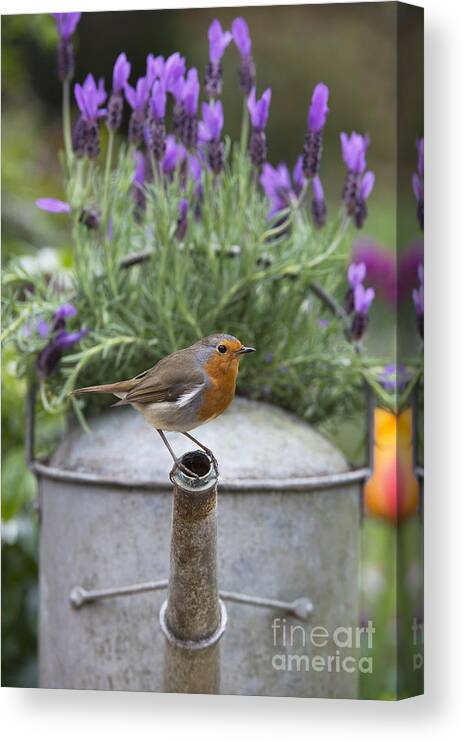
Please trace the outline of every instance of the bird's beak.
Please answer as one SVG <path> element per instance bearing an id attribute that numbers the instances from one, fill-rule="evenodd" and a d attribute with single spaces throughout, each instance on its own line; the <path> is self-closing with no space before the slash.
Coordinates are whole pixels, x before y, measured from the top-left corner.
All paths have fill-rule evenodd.
<path id="1" fill-rule="evenodd" d="M 242 346 L 237 352 L 238 355 L 255 352 L 255 348 Z"/>

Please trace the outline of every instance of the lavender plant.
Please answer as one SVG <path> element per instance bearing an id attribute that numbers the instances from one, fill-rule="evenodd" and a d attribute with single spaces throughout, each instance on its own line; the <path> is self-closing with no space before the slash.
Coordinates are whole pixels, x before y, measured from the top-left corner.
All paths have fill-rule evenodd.
<path id="1" fill-rule="evenodd" d="M 64 275 L 30 275 L 19 264 L 11 264 L 5 282 L 6 339 L 15 342 L 20 358 L 19 373 L 38 377 L 42 403 L 48 411 L 59 412 L 69 404 L 73 387 L 131 376 L 166 354 L 212 332 L 226 330 L 254 344 L 259 352 L 241 373 L 239 393 L 272 401 L 317 422 L 332 415 L 347 416 L 360 405 L 364 377 L 378 384 L 371 370 L 385 361 L 367 357 L 363 345 L 374 290 L 363 286 L 364 272 L 360 265 L 349 269 L 350 292 L 343 308 L 333 297 L 344 294 L 350 228 L 363 226 L 375 175 L 366 169 L 367 136 L 341 133 L 342 155 L 348 169 L 340 211 L 329 221 L 320 171 L 323 131 L 329 111 L 327 85 L 318 84 L 312 94 L 303 149 L 291 175 L 285 163 L 274 166 L 267 159 L 266 128 L 271 105 L 271 88 L 257 98 L 251 38 L 245 19 L 237 18 L 228 32 L 215 20 L 208 31 L 209 52 L 199 121 L 200 85 L 198 72 L 177 51 L 166 59 L 149 53 L 145 76 L 130 84 L 131 65 L 123 52 L 115 60 L 110 91 L 90 74 L 73 88 L 77 107 L 71 127 L 69 85 L 73 72 L 71 37 L 79 21 L 79 14 L 59 14 L 59 77 L 63 82 L 64 168 L 66 201 L 40 197 L 37 207 L 68 219 L 74 252 L 72 269 Z M 244 117 L 239 143 L 223 135 L 222 59 L 232 39 L 240 54 L 239 81 L 243 95 Z M 131 111 L 127 133 L 121 130 L 125 103 Z M 77 414 L 82 418 L 81 402 L 71 399 Z M 106 124 L 106 147 L 101 151 L 101 133 Z"/>

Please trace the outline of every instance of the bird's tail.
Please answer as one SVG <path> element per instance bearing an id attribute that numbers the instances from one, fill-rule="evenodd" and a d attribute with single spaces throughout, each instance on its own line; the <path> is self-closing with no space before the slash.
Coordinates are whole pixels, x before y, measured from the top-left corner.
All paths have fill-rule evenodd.
<path id="1" fill-rule="evenodd" d="M 123 395 L 129 391 L 131 387 L 131 381 L 125 381 L 121 382 L 79 388 L 72 391 L 72 395 L 76 396 L 84 394 L 96 393 L 101 394 L 114 394 L 117 396 Z"/>

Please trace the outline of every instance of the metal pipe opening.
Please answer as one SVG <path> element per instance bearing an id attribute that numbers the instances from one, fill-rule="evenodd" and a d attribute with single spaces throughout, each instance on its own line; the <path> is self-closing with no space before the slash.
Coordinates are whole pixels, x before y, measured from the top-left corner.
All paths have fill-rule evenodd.
<path id="1" fill-rule="evenodd" d="M 199 477 L 202 478 L 207 477 L 212 467 L 212 464 L 209 457 L 203 452 L 198 450 L 188 452 L 183 455 L 181 460 L 182 464 Z"/>

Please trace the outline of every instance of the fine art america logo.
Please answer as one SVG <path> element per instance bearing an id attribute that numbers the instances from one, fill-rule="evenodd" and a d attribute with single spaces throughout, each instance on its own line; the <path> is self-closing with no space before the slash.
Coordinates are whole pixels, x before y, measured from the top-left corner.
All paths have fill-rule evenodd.
<path id="1" fill-rule="evenodd" d="M 273 669 L 281 671 L 347 673 L 357 672 L 368 674 L 373 673 L 373 656 L 360 655 L 361 646 L 369 650 L 373 649 L 373 637 L 376 630 L 372 621 L 368 621 L 366 626 L 362 627 L 341 626 L 331 630 L 321 625 L 310 628 L 297 624 L 287 625 L 287 619 L 276 617 L 271 624 L 273 635 L 273 645 L 277 650 L 271 660 Z"/>

